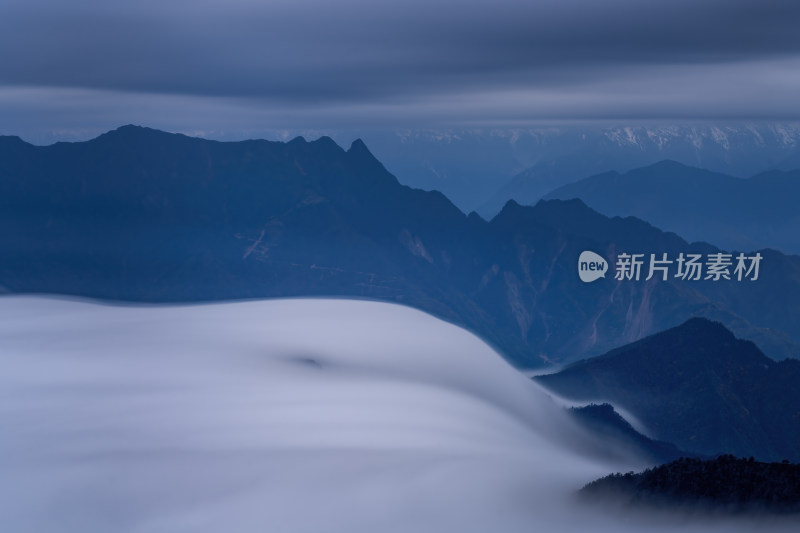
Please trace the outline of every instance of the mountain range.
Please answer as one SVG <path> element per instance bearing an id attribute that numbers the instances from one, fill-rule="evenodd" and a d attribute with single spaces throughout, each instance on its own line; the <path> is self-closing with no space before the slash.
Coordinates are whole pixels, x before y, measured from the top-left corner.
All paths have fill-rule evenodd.
<path id="1" fill-rule="evenodd" d="M 624 173 L 608 172 L 589 177 L 558 188 L 544 197 L 550 199 L 580 198 L 592 208 L 606 215 L 633 216 L 643 218 L 663 229 L 675 232 L 687 239 L 709 241 L 726 250 L 749 250 L 769 247 L 800 255 L 800 169 L 789 172 L 775 170 L 758 174 L 746 179 L 686 166 L 673 161 L 663 161 L 656 164 Z"/>
<path id="2" fill-rule="evenodd" d="M 0 268 L 0 285 L 12 292 L 41 292 L 133 301 L 166 302 L 311 295 L 360 297 L 397 302 L 417 307 L 475 331 L 520 367 L 535 367 L 596 355 L 701 315 L 720 321 L 741 337 L 755 341 L 770 357 L 800 356 L 800 258 L 763 249 L 762 275 L 758 281 L 618 281 L 610 277 L 585 285 L 577 276 L 578 255 L 588 249 L 610 257 L 617 252 L 712 253 L 718 250 L 709 244 L 691 243 L 634 218 L 607 218 L 578 201 L 546 201 L 529 208 L 510 201 L 492 221 L 459 211 L 443 194 L 405 187 L 357 140 L 345 151 L 327 136 L 317 140 L 217 142 L 127 125 L 86 142 L 33 146 L 15 137 L 0 137 Z"/>
<path id="3" fill-rule="evenodd" d="M 504 183 L 498 183 L 493 194 L 482 198 L 474 209 L 486 217 L 494 216 L 509 198 L 523 204 L 534 204 L 549 192 L 559 187 L 599 173 L 610 171 L 625 172 L 669 159 L 688 165 L 740 177 L 744 177 L 775 169 L 787 171 L 800 168 L 800 127 L 796 124 L 699 124 L 695 125 L 622 125 L 614 127 L 571 126 L 519 131 L 513 137 L 521 149 L 518 153 L 527 154 L 527 166 Z"/>
<path id="4" fill-rule="evenodd" d="M 416 188 L 441 191 L 464 212 L 475 210 L 487 219 L 496 215 L 510 198 L 530 206 L 557 187 L 609 170 L 624 172 L 667 159 L 739 177 L 747 177 L 770 169 L 789 170 L 800 168 L 800 123 L 701 123 L 690 125 L 634 123 L 601 126 L 589 124 L 554 124 L 531 127 L 410 129 L 386 131 L 378 130 L 265 130 L 233 133 L 203 132 L 221 140 L 236 140 L 250 136 L 287 141 L 298 134 L 313 139 L 327 134 L 344 146 L 356 137 L 362 138 L 373 153 L 401 183 Z M 37 144 L 51 143 L 53 138 L 39 138 Z"/>
<path id="5" fill-rule="evenodd" d="M 656 334 L 596 357 L 577 362 L 556 373 L 534 378 L 543 386 L 571 400 L 607 402 L 628 412 L 647 428 L 652 438 L 671 443 L 688 452 L 709 456 L 725 453 L 743 457 L 753 456 L 764 461 L 800 461 L 800 389 L 796 386 L 800 378 L 800 361 L 789 359 L 779 362 L 769 359 L 751 342 L 738 339 L 721 324 L 700 318 L 694 318 L 677 327 Z"/>

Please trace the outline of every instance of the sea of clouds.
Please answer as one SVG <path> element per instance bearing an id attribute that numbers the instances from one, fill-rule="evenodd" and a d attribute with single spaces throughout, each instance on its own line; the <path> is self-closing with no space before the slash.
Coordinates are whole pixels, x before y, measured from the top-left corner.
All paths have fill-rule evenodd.
<path id="1" fill-rule="evenodd" d="M 473 334 L 414 309 L 385 303 L 323 299 L 297 299 L 182 306 L 128 306 L 42 297 L 0 297 L 0 525 L 7 532 L 347 532 L 688 531 L 732 531 L 734 524 L 749 529 L 742 521 L 655 520 L 647 516 L 579 507 L 573 495 L 584 483 L 611 472 L 641 466 L 633 457 L 602 460 L 601 446 L 574 424 L 562 407 Z"/>

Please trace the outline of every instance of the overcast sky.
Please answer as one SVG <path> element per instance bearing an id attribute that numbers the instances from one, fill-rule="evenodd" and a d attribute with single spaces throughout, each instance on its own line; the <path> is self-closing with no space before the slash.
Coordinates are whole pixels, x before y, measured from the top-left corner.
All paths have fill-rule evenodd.
<path id="1" fill-rule="evenodd" d="M 378 0 L 145 0 L 136 2 L 100 0 L 3 0 L 0 11 L 0 133 L 36 137 L 46 133 L 66 137 L 94 133 L 130 122 L 176 131 L 222 134 L 268 129 L 427 128 L 443 126 L 521 125 L 567 121 L 752 120 L 796 121 L 800 119 L 800 3 L 796 0 Z"/>

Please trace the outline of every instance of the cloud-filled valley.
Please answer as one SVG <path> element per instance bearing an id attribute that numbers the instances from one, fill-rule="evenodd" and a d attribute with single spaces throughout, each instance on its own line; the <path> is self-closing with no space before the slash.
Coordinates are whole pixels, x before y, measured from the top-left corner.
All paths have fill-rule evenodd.
<path id="1" fill-rule="evenodd" d="M 620 532 L 619 519 L 573 508 L 573 492 L 587 481 L 614 470 L 638 466 L 634 460 L 610 463 L 595 459 L 586 435 L 567 418 L 562 408 L 471 333 L 409 308 L 375 302 L 331 300 L 277 300 L 186 306 L 122 306 L 38 297 L 7 296 L 0 299 L 0 393 L 1 457 L 0 517 L 13 531 L 262 531 L 266 529 L 285 531 L 528 531 L 537 527 L 561 531 L 597 530 L 598 523 Z M 629 516 L 623 520 L 635 532 L 647 525 L 671 530 L 674 525 Z M 724 531 L 729 522 L 714 525 Z"/>

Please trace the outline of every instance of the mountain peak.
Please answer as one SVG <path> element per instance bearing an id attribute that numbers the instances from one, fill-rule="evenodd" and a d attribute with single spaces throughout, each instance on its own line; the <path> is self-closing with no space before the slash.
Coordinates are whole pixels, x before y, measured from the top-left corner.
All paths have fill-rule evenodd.
<path id="1" fill-rule="evenodd" d="M 350 153 L 366 153 L 372 155 L 371 153 L 362 139 L 358 138 L 352 142 L 350 147 L 347 151 Z"/>
<path id="2" fill-rule="evenodd" d="M 181 134 L 173 133 L 138 125 L 128 124 L 102 134 L 95 138 L 94 141 L 101 140 L 106 141 L 111 140 L 124 142 L 128 142 L 136 140 L 160 138 L 160 139 L 171 138 L 192 138 Z"/>
<path id="3" fill-rule="evenodd" d="M 687 331 L 700 332 L 707 334 L 713 334 L 726 337 L 726 338 L 735 339 L 734 334 L 721 323 L 704 317 L 691 317 L 682 324 L 673 329 L 677 330 L 682 329 Z"/>
<path id="4" fill-rule="evenodd" d="M 471 222 L 472 223 L 481 223 L 481 224 L 486 222 L 484 218 L 479 215 L 476 211 L 471 211 L 467 216 L 467 220 Z"/>
<path id="5" fill-rule="evenodd" d="M 394 183 L 399 183 L 397 180 L 371 152 L 362 139 L 358 138 L 352 142 L 346 153 L 349 159 L 363 168 L 365 172 L 376 176 L 381 175 L 386 175 L 391 177 L 390 181 Z"/>
<path id="6" fill-rule="evenodd" d="M 509 199 L 505 204 L 502 210 L 503 211 L 510 210 L 512 211 L 522 207 L 518 202 L 513 199 Z"/>
<path id="7" fill-rule="evenodd" d="M 526 212 L 530 211 L 531 207 L 522 206 L 513 199 L 509 199 L 504 205 L 500 212 L 493 217 L 490 222 L 495 225 L 506 223 L 516 223 L 520 217 L 524 216 Z"/>
<path id="8" fill-rule="evenodd" d="M 156 129 L 138 125 L 127 124 L 110 131 L 106 135 L 110 134 L 125 135 L 159 134 L 168 134 L 168 132 Z"/>
<path id="9" fill-rule="evenodd" d="M 363 141 L 363 140 L 359 138 L 353 141 L 350 147 L 347 151 L 348 155 L 353 156 L 364 159 L 383 166 L 372 153 Z"/>
<path id="10" fill-rule="evenodd" d="M 796 384 L 800 365 L 788 365 L 770 360 L 752 342 L 738 339 L 721 324 L 704 318 L 692 318 L 678 326 L 567 367 L 558 373 L 536 377 L 537 381 L 558 394 L 577 401 L 607 402 L 629 412 L 649 430 L 653 438 L 673 443 L 683 450 L 705 455 L 728 453 L 745 456 L 759 456 L 769 460 L 800 457 L 795 418 L 800 405 Z"/>
<path id="11" fill-rule="evenodd" d="M 119 127 L 112 131 L 122 132 L 135 131 L 159 131 L 152 128 L 131 124 L 127 124 Z"/>
<path id="12" fill-rule="evenodd" d="M 342 148 L 329 136 L 324 135 L 312 142 L 325 147 L 336 147 L 338 150 Z"/>
<path id="13" fill-rule="evenodd" d="M 664 159 L 643 168 L 660 169 L 697 169 L 697 167 L 692 167 L 671 159 Z"/>
<path id="14" fill-rule="evenodd" d="M 693 317 L 675 327 L 659 332 L 617 349 L 598 357 L 607 359 L 621 358 L 635 360 L 646 358 L 650 363 L 659 358 L 670 361 L 670 365 L 678 364 L 686 369 L 729 364 L 734 361 L 738 365 L 773 364 L 752 342 L 737 339 L 732 332 L 720 323 L 703 317 Z"/>

